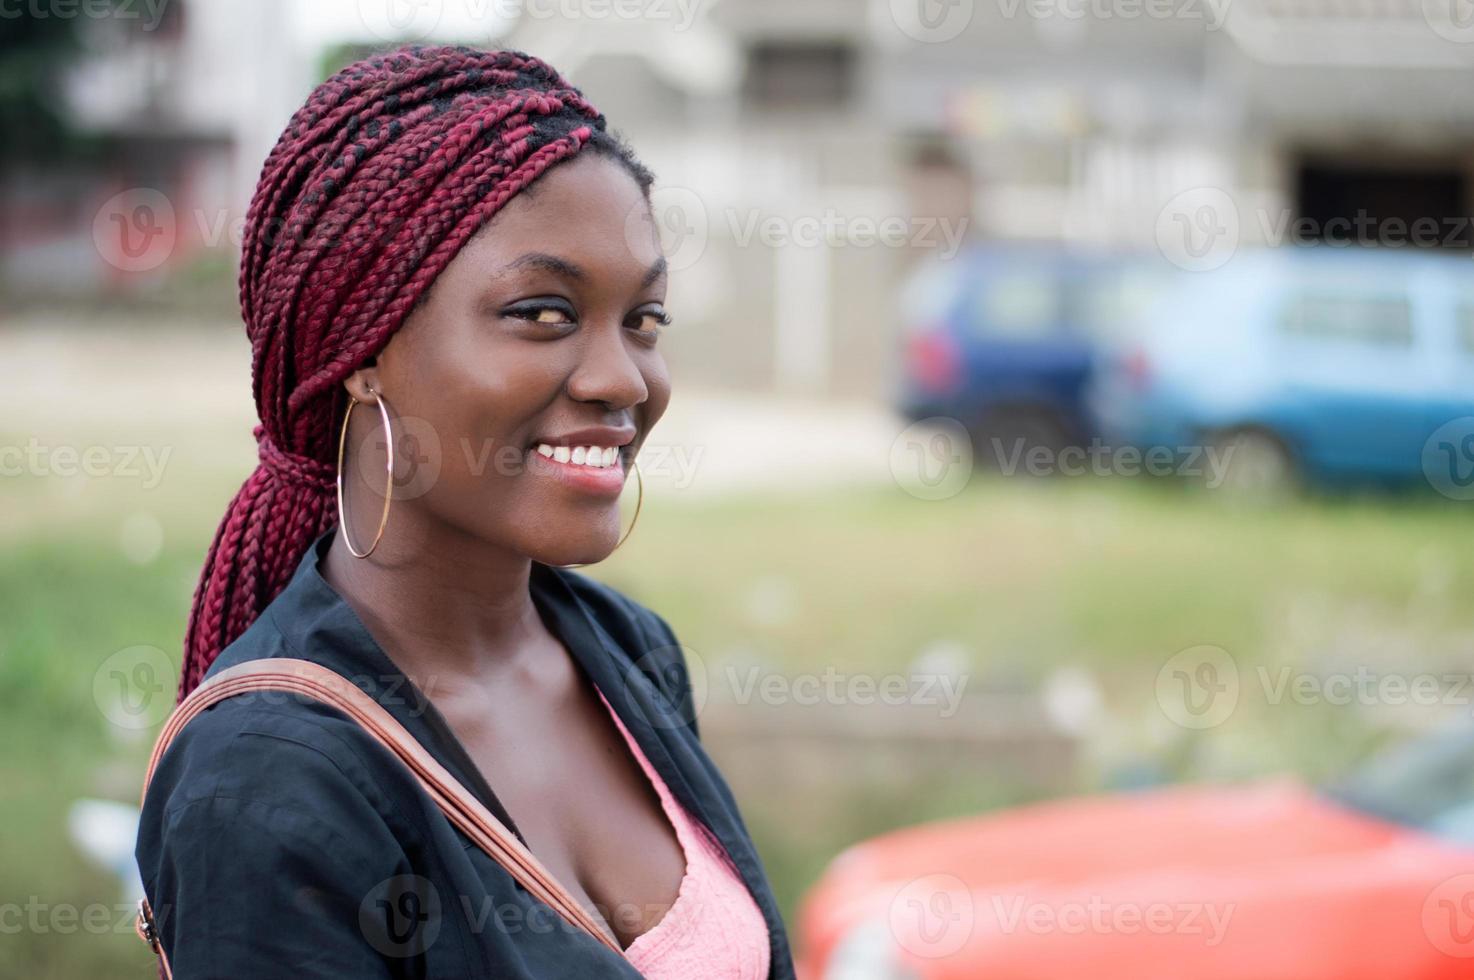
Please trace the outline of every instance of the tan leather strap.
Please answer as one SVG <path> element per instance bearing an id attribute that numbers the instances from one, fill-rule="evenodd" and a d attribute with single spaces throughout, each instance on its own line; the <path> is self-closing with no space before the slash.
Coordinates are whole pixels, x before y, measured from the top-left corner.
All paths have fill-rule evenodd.
<path id="1" fill-rule="evenodd" d="M 249 661 L 221 671 L 203 682 L 175 708 L 156 741 L 144 781 L 144 798 L 159 761 L 173 738 L 196 714 L 224 699 L 247 692 L 272 690 L 307 696 L 338 709 L 367 730 L 404 762 L 452 823 L 509 872 L 535 898 L 554 909 L 566 922 L 585 930 L 622 957 L 623 952 L 614 937 L 553 878 L 521 841 L 466 789 L 374 698 L 332 669 L 310 661 L 291 658 L 270 658 Z M 165 978 L 171 977 L 168 961 L 157 938 L 147 900 L 142 901 L 135 930 L 158 953 Z"/>
<path id="2" fill-rule="evenodd" d="M 149 904 L 146 897 L 139 900 L 135 924 L 135 932 L 157 954 L 161 977 L 165 980 L 172 980 L 172 971 L 167 956 L 163 950 Z"/>

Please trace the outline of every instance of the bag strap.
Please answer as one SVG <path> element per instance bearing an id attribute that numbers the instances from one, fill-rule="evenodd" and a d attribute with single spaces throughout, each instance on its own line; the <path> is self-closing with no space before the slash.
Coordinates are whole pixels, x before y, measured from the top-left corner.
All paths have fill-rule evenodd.
<path id="1" fill-rule="evenodd" d="M 453 824 L 507 870 L 534 897 L 552 908 L 568 923 L 586 931 L 622 957 L 624 953 L 612 935 L 556 881 L 519 839 L 457 780 L 374 698 L 333 669 L 310 661 L 292 658 L 268 658 L 248 661 L 223 670 L 202 683 L 175 708 L 156 741 L 144 780 L 143 797 L 166 748 L 190 719 L 221 700 L 247 692 L 271 690 L 307 696 L 344 712 L 396 755 L 410 769 Z M 134 930 L 158 954 L 163 977 L 173 980 L 146 897 L 140 901 Z"/>

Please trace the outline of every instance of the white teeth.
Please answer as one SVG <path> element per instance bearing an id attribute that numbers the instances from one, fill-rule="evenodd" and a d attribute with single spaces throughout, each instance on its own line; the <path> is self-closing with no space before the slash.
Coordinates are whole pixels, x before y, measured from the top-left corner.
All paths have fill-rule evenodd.
<path id="1" fill-rule="evenodd" d="M 619 447 L 581 446 L 577 447 L 555 446 L 544 443 L 535 445 L 535 451 L 558 462 L 590 466 L 596 468 L 604 468 L 617 465 Z"/>

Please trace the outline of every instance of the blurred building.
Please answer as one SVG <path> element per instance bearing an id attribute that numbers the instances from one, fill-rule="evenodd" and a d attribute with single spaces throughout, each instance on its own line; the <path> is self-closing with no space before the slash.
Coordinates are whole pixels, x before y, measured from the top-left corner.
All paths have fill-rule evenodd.
<path id="1" fill-rule="evenodd" d="M 197 263 L 214 272 L 234 264 L 244 209 L 262 162 L 285 121 L 314 80 L 313 55 L 283 30 L 290 8 L 286 0 L 255 0 L 248 4 L 219 0 L 168 0 L 160 5 L 126 4 L 108 18 L 75 17 L 81 53 L 57 96 L 77 130 L 99 138 L 108 150 L 103 162 L 60 161 L 10 174 L 5 193 L 3 272 L 10 286 L 49 293 L 100 290 L 126 296 L 168 287 Z"/>
<path id="2" fill-rule="evenodd" d="M 713 382 L 861 396 L 885 390 L 896 352 L 895 282 L 911 251 L 946 254 L 953 242 L 927 219 L 958 221 L 955 208 L 932 210 L 945 195 L 920 193 L 905 171 L 917 136 L 948 143 L 975 178 L 967 232 L 985 237 L 1048 239 L 1127 249 L 1158 249 L 1164 222 L 1176 217 L 1230 223 L 1238 244 L 1287 244 L 1340 236 L 1355 244 L 1471 246 L 1474 104 L 1463 96 L 1474 76 L 1474 30 L 1434 0 L 1369 5 L 1349 0 L 956 0 L 949 5 L 887 0 L 747 0 L 714 4 L 692 28 L 523 22 L 508 39 L 565 66 L 607 112 L 631 132 L 665 185 L 697 192 L 668 195 L 669 223 L 703 240 L 676 281 L 676 309 L 701 325 L 673 339 L 691 353 L 683 368 Z M 905 248 L 874 244 L 874 220 L 910 219 Z M 830 248 L 804 247 L 801 224 L 839 217 Z M 793 223 L 786 234 L 748 234 L 771 217 Z M 1214 208 L 1205 214 L 1194 194 L 1205 189 Z M 1192 208 L 1175 216 L 1174 199 Z"/>

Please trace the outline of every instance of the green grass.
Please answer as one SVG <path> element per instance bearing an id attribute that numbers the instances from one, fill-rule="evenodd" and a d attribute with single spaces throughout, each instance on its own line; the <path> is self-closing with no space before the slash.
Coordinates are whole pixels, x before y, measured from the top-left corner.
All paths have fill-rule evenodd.
<path id="1" fill-rule="evenodd" d="M 1163 726 L 1153 700 L 1156 672 L 1174 652 L 1203 643 L 1225 647 L 1247 673 L 1257 666 L 1375 663 L 1400 672 L 1449 669 L 1474 635 L 1474 558 L 1467 509 L 1424 498 L 1307 500 L 1264 509 L 1227 506 L 1213 495 L 1145 482 L 1090 480 L 1027 483 L 980 479 L 955 499 L 923 503 L 891 487 L 712 500 L 679 495 L 649 499 L 633 537 L 593 573 L 659 611 L 709 666 L 734 657 L 759 657 L 786 671 L 900 671 L 938 642 L 964 650 L 976 685 L 995 677 L 1041 683 L 1059 666 L 1085 666 L 1102 687 L 1109 719 L 1089 746 L 1078 788 L 1088 788 L 1113 765 L 1141 757 L 1171 758 L 1173 774 L 1189 777 L 1244 774 L 1287 768 L 1317 779 L 1347 764 L 1382 737 L 1378 720 L 1354 709 L 1274 706 L 1248 696 L 1229 722 L 1200 736 Z M 133 733 L 109 723 L 94 695 L 94 678 L 110 653 L 138 645 L 157 647 L 176 662 L 194 578 L 215 523 L 242 474 L 175 469 L 158 489 L 9 478 L 0 530 L 0 733 L 5 745 L 6 802 L 0 844 L 1 902 L 116 903 L 109 876 L 88 867 L 65 839 L 65 808 L 79 795 L 133 800 L 153 731 Z M 850 796 L 768 799 L 759 785 L 737 789 L 788 913 L 804 888 L 839 849 L 870 834 L 923 819 L 971 812 L 1031 797 L 1030 790 L 1003 784 L 941 782 L 918 794 L 888 794 L 871 786 Z M 147 959 L 133 935 L 26 931 L 6 938 L 0 979 L 147 974 Z M 128 561 L 118 543 L 123 519 L 142 513 L 156 517 L 163 532 L 159 556 L 141 566 Z"/>
<path id="2" fill-rule="evenodd" d="M 655 503 L 625 547 L 603 566 L 601 574 L 660 608 L 687 644 L 705 653 L 757 643 L 797 668 L 814 668 L 836 661 L 864 670 L 895 667 L 933 638 L 964 642 L 982 663 L 1034 672 L 1082 660 L 1106 672 L 1157 663 L 1175 651 L 1194 644 L 1216 643 L 1251 661 L 1272 655 L 1283 621 L 1296 602 L 1320 602 L 1326 615 L 1354 615 L 1433 637 L 1470 626 L 1474 615 L 1463 600 L 1474 583 L 1474 554 L 1468 547 L 1468 510 L 1421 500 L 1321 500 L 1262 510 L 1224 506 L 1211 496 L 1140 484 L 1100 481 L 1031 485 L 977 480 L 969 491 L 945 502 L 923 502 L 884 488 L 815 497 L 762 498 L 717 505 L 677 501 Z M 781 623 L 762 623 L 747 611 L 752 594 L 773 581 L 792 593 L 795 615 Z M 1409 603 L 1419 603 L 1415 622 L 1408 622 Z"/>

